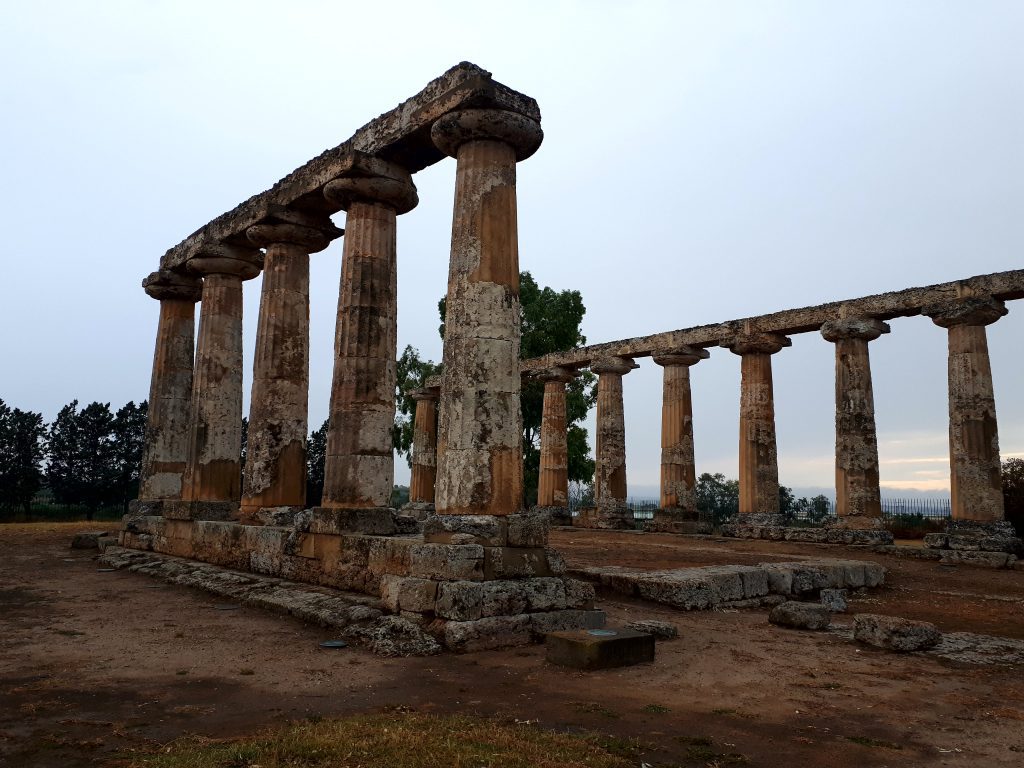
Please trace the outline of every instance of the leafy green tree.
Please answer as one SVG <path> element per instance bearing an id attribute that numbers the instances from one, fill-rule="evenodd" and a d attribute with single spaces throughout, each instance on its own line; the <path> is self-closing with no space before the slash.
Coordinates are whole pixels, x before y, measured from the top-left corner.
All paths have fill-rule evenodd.
<path id="1" fill-rule="evenodd" d="M 12 509 L 21 508 L 27 517 L 30 512 L 32 500 L 40 487 L 42 479 L 42 462 L 45 456 L 46 430 L 41 414 L 13 409 L 0 400 L 0 508 Z"/>
<path id="2" fill-rule="evenodd" d="M 790 519 L 794 516 L 796 505 L 796 499 L 791 488 L 779 484 L 779 514 Z"/>
<path id="3" fill-rule="evenodd" d="M 696 500 L 698 511 L 705 515 L 709 516 L 714 524 L 720 524 L 738 513 L 739 503 L 739 481 L 734 479 L 728 479 L 721 473 L 703 473 L 696 479 L 695 490 Z"/>
<path id="4" fill-rule="evenodd" d="M 580 327 L 586 311 L 580 292 L 575 290 L 556 291 L 548 287 L 541 288 L 529 271 L 520 272 L 520 297 L 522 322 L 521 359 L 530 359 L 553 353 L 567 351 L 587 343 Z M 588 372 L 583 372 L 566 386 L 568 474 L 570 481 L 591 481 L 595 465 L 589 454 L 586 429 L 580 424 L 596 402 L 596 376 Z M 536 505 L 539 475 L 540 433 L 543 404 L 543 383 L 532 379 L 523 385 L 521 396 L 523 423 L 524 482 L 525 505 Z M 446 300 L 442 298 L 438 305 L 441 321 L 439 332 L 444 337 L 446 309 Z"/>
<path id="5" fill-rule="evenodd" d="M 397 362 L 396 369 L 396 416 L 392 431 L 393 446 L 400 455 L 405 455 L 407 461 L 411 467 L 414 419 L 416 402 L 406 394 L 411 390 L 423 387 L 427 379 L 440 374 L 442 366 L 420 358 L 419 351 L 408 344 Z"/>
<path id="6" fill-rule="evenodd" d="M 820 494 L 811 498 L 801 497 L 793 502 L 788 517 L 792 520 L 802 520 L 814 525 L 819 525 L 831 516 L 831 503 L 827 496 Z"/>
<path id="7" fill-rule="evenodd" d="M 312 432 L 307 440 L 306 459 L 307 466 L 306 497 L 306 506 L 311 507 L 321 505 L 324 486 L 327 435 L 330 421 L 325 420 L 319 429 Z"/>
<path id="8" fill-rule="evenodd" d="M 1002 480 L 1005 510 L 1005 516 L 1014 526 L 1018 536 L 1024 536 L 1024 458 L 1010 458 L 1002 462 Z"/>
<path id="9" fill-rule="evenodd" d="M 114 416 L 108 404 L 93 402 L 80 411 L 76 400 L 62 408 L 50 427 L 48 440 L 49 448 L 46 475 L 47 484 L 58 502 L 83 505 L 86 509 L 87 519 L 91 520 L 96 510 L 116 495 L 118 473 L 114 429 Z"/>
<path id="10" fill-rule="evenodd" d="M 116 412 L 113 423 L 114 454 L 117 476 L 115 483 L 117 496 L 126 513 L 129 502 L 138 496 L 142 456 L 144 445 L 148 401 L 143 401 L 137 405 L 131 401 Z"/>

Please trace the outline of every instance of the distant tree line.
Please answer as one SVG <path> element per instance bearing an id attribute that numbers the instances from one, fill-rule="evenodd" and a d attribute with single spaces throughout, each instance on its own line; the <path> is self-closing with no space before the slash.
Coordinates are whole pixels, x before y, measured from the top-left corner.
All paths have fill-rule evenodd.
<path id="1" fill-rule="evenodd" d="M 126 509 L 129 501 L 137 497 L 148 402 L 130 402 L 115 412 L 111 411 L 110 404 L 94 402 L 80 409 L 76 400 L 63 407 L 52 423 L 46 425 L 41 414 L 10 407 L 0 399 L 0 516 L 8 516 L 19 511 L 29 516 L 35 498 L 46 488 L 55 503 L 81 506 L 89 520 L 100 507 L 116 505 Z"/>

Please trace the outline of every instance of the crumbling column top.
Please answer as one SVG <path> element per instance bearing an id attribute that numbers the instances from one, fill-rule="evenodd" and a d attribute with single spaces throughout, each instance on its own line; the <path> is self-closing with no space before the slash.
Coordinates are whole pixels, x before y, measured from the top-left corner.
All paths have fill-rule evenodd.
<path id="1" fill-rule="evenodd" d="M 603 374 L 607 373 L 612 374 L 624 375 L 634 369 L 639 368 L 639 366 L 632 358 L 616 356 L 609 357 L 591 361 L 589 367 L 592 372 L 598 374 Z"/>
<path id="2" fill-rule="evenodd" d="M 196 302 L 200 301 L 202 292 L 202 280 L 198 277 L 169 270 L 159 270 L 152 273 L 142 280 L 142 287 L 150 297 L 160 300 L 169 299 Z"/>
<path id="3" fill-rule="evenodd" d="M 519 113 L 498 109 L 464 109 L 446 114 L 436 121 L 431 128 L 431 138 L 439 150 L 452 157 L 456 157 L 460 146 L 470 141 L 485 140 L 499 141 L 512 146 L 515 151 L 517 161 L 521 161 L 533 155 L 542 144 L 543 134 L 539 122 Z"/>
<path id="4" fill-rule="evenodd" d="M 186 261 L 186 268 L 193 273 L 203 275 L 227 275 L 236 276 L 243 280 L 249 280 L 259 275 L 263 266 L 263 253 L 257 249 L 225 244 L 218 244 L 205 247 Z"/>
<path id="5" fill-rule="evenodd" d="M 962 325 L 975 326 L 986 326 L 993 323 L 1009 312 L 1003 301 L 990 296 L 983 297 L 969 297 L 945 303 L 922 307 L 922 314 L 929 316 L 936 325 L 945 328 Z"/>
<path id="6" fill-rule="evenodd" d="M 782 348 L 792 346 L 792 341 L 785 335 L 774 333 L 749 332 L 742 332 L 730 338 L 725 339 L 720 342 L 720 346 L 727 348 L 735 354 L 741 355 L 761 353 L 770 355 L 779 352 Z"/>
<path id="7" fill-rule="evenodd" d="M 304 247 L 310 254 L 324 250 L 331 242 L 344 234 L 344 230 L 334 225 L 329 216 L 291 209 L 284 206 L 276 206 L 272 213 L 259 222 L 247 228 L 245 232 L 248 241 L 258 247 L 264 248 L 274 244 L 292 244 Z"/>
<path id="8" fill-rule="evenodd" d="M 533 375 L 535 378 L 543 382 L 555 382 L 568 383 L 574 380 L 580 373 L 570 368 L 560 366 L 556 366 L 551 368 L 540 371 Z"/>
<path id="9" fill-rule="evenodd" d="M 323 187 L 323 195 L 328 201 L 344 210 L 348 210 L 352 202 L 364 202 L 382 204 L 394 208 L 399 215 L 414 209 L 418 203 L 418 194 L 410 172 L 402 166 L 359 152 L 352 152 L 348 157 L 343 171 Z"/>
<path id="10" fill-rule="evenodd" d="M 701 360 L 710 358 L 710 352 L 704 348 L 688 346 L 682 346 L 672 349 L 668 349 L 654 352 L 652 356 L 653 361 L 658 365 L 663 366 L 693 366 Z"/>
<path id="11" fill-rule="evenodd" d="M 880 335 L 890 333 L 890 328 L 888 324 L 875 318 L 865 317 L 848 317 L 828 321 L 822 325 L 821 332 L 824 339 L 830 342 L 835 342 L 846 339 L 860 339 L 868 341 L 877 339 Z"/>
<path id="12" fill-rule="evenodd" d="M 423 387 L 411 389 L 406 392 L 407 396 L 417 402 L 426 400 L 435 401 L 439 400 L 440 394 L 440 387 L 423 386 Z"/>

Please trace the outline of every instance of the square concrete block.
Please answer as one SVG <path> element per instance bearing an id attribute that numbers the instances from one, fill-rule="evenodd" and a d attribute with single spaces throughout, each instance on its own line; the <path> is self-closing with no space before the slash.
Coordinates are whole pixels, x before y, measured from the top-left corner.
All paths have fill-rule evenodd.
<path id="1" fill-rule="evenodd" d="M 634 665 L 654 661 L 655 639 L 651 634 L 628 629 L 592 629 L 550 633 L 546 637 L 546 658 L 549 663 L 585 670 L 593 670 Z"/>

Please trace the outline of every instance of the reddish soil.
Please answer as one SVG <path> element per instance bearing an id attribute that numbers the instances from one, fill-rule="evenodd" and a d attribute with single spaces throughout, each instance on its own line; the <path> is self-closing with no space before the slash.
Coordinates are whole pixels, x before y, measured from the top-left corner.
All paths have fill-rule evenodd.
<path id="1" fill-rule="evenodd" d="M 343 714 L 401 706 L 425 712 L 480 713 L 533 721 L 554 729 L 588 729 L 640 744 L 644 761 L 654 766 L 1020 766 L 1024 760 L 1024 668 L 959 666 L 930 656 L 892 654 L 857 646 L 834 635 L 783 630 L 767 624 L 764 611 L 681 612 L 628 600 L 602 599 L 613 625 L 635 618 L 669 619 L 680 627 L 680 639 L 659 644 L 654 664 L 585 674 L 545 664 L 541 647 L 413 659 L 381 659 L 357 648 L 323 651 L 316 644 L 328 634 L 287 617 L 246 609 L 216 610 L 221 599 L 126 572 L 100 573 L 90 553 L 67 550 L 74 524 L 42 529 L 0 525 L 0 766 L 83 766 L 123 764 L 124 758 L 190 732 L 227 738 L 290 719 Z M 1024 572 L 940 568 L 933 563 L 879 557 L 891 570 L 888 587 L 854 601 L 852 608 L 932 620 L 942 628 L 1024 638 Z M 759 542 L 722 542 L 658 535 L 558 532 L 552 537 L 572 565 L 604 563 L 657 569 L 692 564 L 752 562 L 798 556 L 877 557 L 839 548 Z M 712 740 L 710 749 L 693 741 Z"/>

